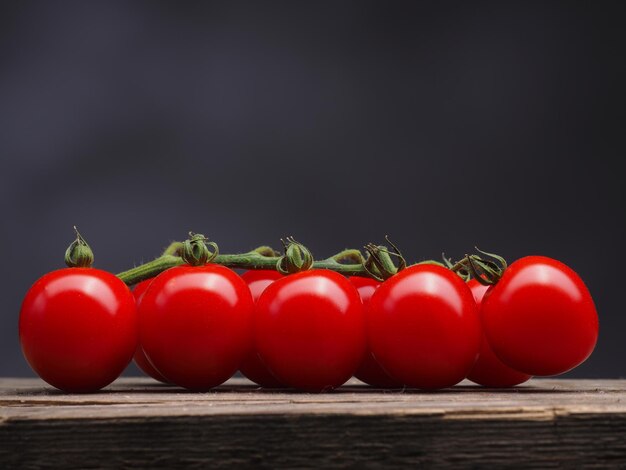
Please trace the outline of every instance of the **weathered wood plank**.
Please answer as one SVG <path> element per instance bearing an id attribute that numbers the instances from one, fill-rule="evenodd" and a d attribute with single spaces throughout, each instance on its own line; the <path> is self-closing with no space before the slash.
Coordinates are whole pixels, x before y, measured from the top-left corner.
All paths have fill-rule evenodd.
<path id="1" fill-rule="evenodd" d="M 394 414 L 426 414 L 443 415 L 452 419 L 516 417 L 526 419 L 561 414 L 584 413 L 626 413 L 626 380 L 579 380 L 535 379 L 517 388 L 502 390 L 485 389 L 466 382 L 454 388 L 433 392 L 426 392 L 412 389 L 383 391 L 364 386 L 355 380 L 333 393 L 321 394 L 300 393 L 287 390 L 262 390 L 244 379 L 233 379 L 226 384 L 207 393 L 190 393 L 176 387 L 163 385 L 146 378 L 123 378 L 99 393 L 81 395 L 63 393 L 48 386 L 38 379 L 0 379 L 0 419 L 49 419 L 159 416 L 237 414 L 290 414 L 349 413 L 361 415 Z"/>
<path id="2" fill-rule="evenodd" d="M 416 465 L 481 467 L 488 465 L 499 466 L 590 468 L 626 467 L 626 380 L 574 380 L 540 379 L 511 390 L 487 390 L 465 383 L 452 389 L 436 392 L 374 390 L 355 381 L 333 393 L 317 395 L 283 390 L 263 391 L 238 378 L 208 393 L 190 393 L 145 379 L 122 379 L 100 393 L 85 395 L 62 394 L 36 379 L 0 379 L 0 461 L 2 468 L 188 467 L 231 466 L 289 467 L 402 466 Z"/>

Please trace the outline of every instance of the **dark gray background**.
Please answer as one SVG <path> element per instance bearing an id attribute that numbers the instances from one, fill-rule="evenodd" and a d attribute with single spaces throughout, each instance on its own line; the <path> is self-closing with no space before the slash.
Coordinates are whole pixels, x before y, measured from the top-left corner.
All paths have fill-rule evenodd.
<path id="1" fill-rule="evenodd" d="M 244 251 L 261 244 L 277 245 L 280 236 L 295 235 L 319 257 L 390 234 L 411 261 L 439 256 L 442 250 L 457 258 L 476 245 L 514 259 L 529 254 L 542 254 L 562 260 L 579 272 L 596 298 L 602 331 L 594 356 L 570 375 L 584 377 L 624 377 L 626 349 L 622 274 L 624 231 L 624 179 L 619 160 L 624 158 L 625 100 L 624 16 L 618 2 L 424 3 L 355 2 L 214 3 L 202 2 L 17 2 L 0 3 L 0 176 L 3 261 L 0 375 L 31 375 L 17 344 L 17 321 L 21 298 L 41 274 L 62 266 L 63 254 L 76 223 L 95 250 L 97 267 L 116 272 L 156 256 L 165 245 L 192 230 L 209 235 L 226 252 Z"/>

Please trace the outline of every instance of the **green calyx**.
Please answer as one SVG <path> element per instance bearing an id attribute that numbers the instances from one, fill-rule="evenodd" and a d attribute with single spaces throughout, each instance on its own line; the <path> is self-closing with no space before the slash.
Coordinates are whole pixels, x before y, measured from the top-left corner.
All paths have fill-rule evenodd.
<path id="1" fill-rule="evenodd" d="M 507 267 L 507 263 L 504 258 L 496 254 L 485 252 L 475 247 L 476 250 L 487 258 L 474 254 L 470 255 L 466 254 L 465 257 L 449 268 L 457 272 L 467 272 L 469 276 L 475 279 L 480 283 L 487 286 L 494 285 L 499 281 Z"/>
<path id="2" fill-rule="evenodd" d="M 191 266 L 201 266 L 210 262 L 216 258 L 219 253 L 219 248 L 215 242 L 208 242 L 208 240 L 203 234 L 194 234 L 193 232 L 189 232 L 189 238 L 183 242 L 181 249 L 181 257 L 184 262 Z M 208 248 L 210 247 L 214 250 L 212 251 Z"/>
<path id="3" fill-rule="evenodd" d="M 74 230 L 76 234 L 76 239 L 70 244 L 65 253 L 65 264 L 71 268 L 79 267 L 83 268 L 87 268 L 92 266 L 94 259 L 93 251 L 74 225 Z"/>
<path id="4" fill-rule="evenodd" d="M 463 265 L 457 266 L 457 263 L 453 263 L 452 258 L 445 257 L 445 253 L 442 253 L 443 264 L 439 263 L 441 265 L 455 272 L 458 276 L 462 278 L 464 282 L 468 282 L 471 278 L 471 273 L 468 268 Z"/>
<path id="5" fill-rule="evenodd" d="M 283 274 L 292 274 L 310 269 L 314 261 L 312 254 L 305 246 L 298 242 L 292 237 L 288 237 L 284 240 L 280 240 L 283 244 L 285 253 L 276 263 L 276 270 Z"/>
<path id="6" fill-rule="evenodd" d="M 392 247 L 391 252 L 385 245 L 376 245 L 372 243 L 368 243 L 364 248 L 368 254 L 368 256 L 363 265 L 370 276 L 380 281 L 384 281 L 406 268 L 407 264 L 405 259 L 396 245 L 392 243 L 388 236 L 385 236 L 385 240 Z M 392 258 L 397 259 L 398 265 L 397 267 Z"/>

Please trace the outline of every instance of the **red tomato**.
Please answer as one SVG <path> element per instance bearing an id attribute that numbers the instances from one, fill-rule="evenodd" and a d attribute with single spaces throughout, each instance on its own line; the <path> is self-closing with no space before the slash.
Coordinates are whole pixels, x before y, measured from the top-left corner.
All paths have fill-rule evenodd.
<path id="1" fill-rule="evenodd" d="M 135 363 L 144 373 L 157 380 L 164 383 L 170 383 L 149 361 L 143 350 L 141 344 L 138 344 L 133 359 Z M 139 304 L 143 295 L 152 281 L 152 278 L 143 281 L 137 284 L 132 291 L 137 305 Z"/>
<path id="2" fill-rule="evenodd" d="M 567 372 L 581 363 L 591 354 L 597 341 L 599 325 L 595 305 L 584 283 L 572 269 L 554 259 L 538 256 L 528 256 L 513 263 L 505 270 L 501 278 L 485 295 L 482 306 L 482 317 L 486 335 L 491 347 L 500 360 L 514 369 L 533 375 L 545 376 Z"/>
<path id="3" fill-rule="evenodd" d="M 266 365 L 264 364 L 255 348 L 249 354 L 243 362 L 239 370 L 245 377 L 263 387 L 270 388 L 275 388 L 283 386 L 269 371 Z M 277 271 L 269 270 L 249 270 L 242 274 L 241 278 L 247 283 L 255 303 L 261 294 L 271 283 L 280 278 L 285 277 Z"/>
<path id="4" fill-rule="evenodd" d="M 493 352 L 486 338 L 483 337 L 481 349 L 478 359 L 467 378 L 472 381 L 478 384 L 489 387 L 511 387 L 525 382 L 531 378 L 531 376 L 515 370 L 502 363 Z M 480 307 L 484 295 L 488 287 L 481 284 L 476 280 L 472 279 L 467 284 L 470 288 L 477 304 Z"/>
<path id="5" fill-rule="evenodd" d="M 354 286 L 343 275 L 327 270 L 310 270 L 275 280 L 261 295 L 257 303 L 255 322 L 256 346 L 264 362 L 279 381 L 289 386 L 310 391 L 323 391 L 339 387 L 354 374 L 365 353 L 365 332 L 362 303 Z"/>
<path id="6" fill-rule="evenodd" d="M 383 368 L 395 379 L 409 386 L 424 389 L 437 389 L 455 385 L 466 377 L 476 361 L 480 348 L 481 330 L 477 307 L 470 290 L 458 275 L 448 269 L 434 265 L 417 265 L 406 268 L 384 282 L 373 295 L 369 302 L 368 331 L 370 349 Z"/>
<path id="7" fill-rule="evenodd" d="M 375 387 L 384 388 L 398 388 L 403 386 L 402 383 L 390 377 L 382 368 L 368 349 L 365 356 L 355 374 L 355 377 L 365 383 Z M 366 305 L 375 291 L 380 285 L 379 281 L 369 278 L 354 276 L 349 278 L 350 282 L 356 287 L 359 294 L 364 305 Z"/>
<path id="8" fill-rule="evenodd" d="M 155 368 L 173 383 L 191 390 L 207 390 L 228 380 L 238 368 L 252 346 L 252 322 L 253 300 L 247 285 L 236 273 L 225 267 L 210 264 L 202 266 L 180 266 L 166 270 L 154 279 L 141 299 L 139 310 L 140 342 L 146 355 Z"/>
<path id="9" fill-rule="evenodd" d="M 28 291 L 22 305 L 19 322 L 19 336 L 25 358 L 36 373 L 50 385 L 68 392 L 91 392 L 99 390 L 114 381 L 130 362 L 137 345 L 137 319 L 135 303 L 132 294 L 125 284 L 111 273 L 92 268 L 68 268 L 54 271 L 43 276 Z"/>

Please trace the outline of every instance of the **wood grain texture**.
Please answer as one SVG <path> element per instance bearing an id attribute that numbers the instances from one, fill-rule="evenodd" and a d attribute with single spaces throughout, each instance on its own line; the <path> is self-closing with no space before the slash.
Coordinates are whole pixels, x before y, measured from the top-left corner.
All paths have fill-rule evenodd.
<path id="1" fill-rule="evenodd" d="M 103 468 L 256 466 L 264 468 L 428 466 L 480 468 L 484 466 L 542 468 L 626 468 L 626 380 L 577 380 L 537 379 L 511 390 L 488 390 L 465 383 L 451 389 L 435 392 L 411 390 L 379 391 L 354 381 L 330 394 L 309 394 L 283 390 L 265 391 L 242 379 L 235 379 L 208 393 L 190 393 L 143 378 L 120 379 L 99 394 L 71 395 L 58 392 L 36 379 L 0 379 L 0 468 Z"/>

